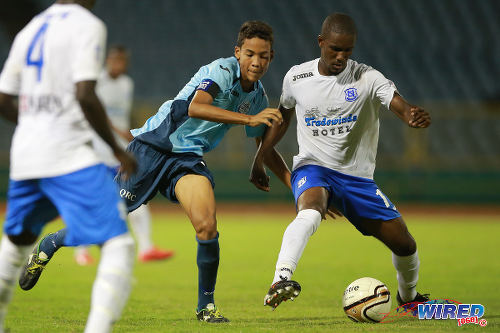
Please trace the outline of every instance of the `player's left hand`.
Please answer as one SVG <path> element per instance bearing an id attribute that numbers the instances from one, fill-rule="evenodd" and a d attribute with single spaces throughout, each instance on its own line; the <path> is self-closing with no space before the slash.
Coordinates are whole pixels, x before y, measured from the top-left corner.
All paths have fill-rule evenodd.
<path id="1" fill-rule="evenodd" d="M 263 164 L 259 163 L 253 163 L 252 168 L 249 180 L 255 187 L 263 191 L 268 192 L 270 191 L 269 181 L 270 177 L 268 176 L 267 175 L 264 167 Z"/>
<path id="2" fill-rule="evenodd" d="M 410 111 L 410 115 L 408 123 L 409 126 L 415 128 L 427 128 L 431 123 L 431 119 L 430 114 L 423 109 L 419 107 L 411 107 Z"/>

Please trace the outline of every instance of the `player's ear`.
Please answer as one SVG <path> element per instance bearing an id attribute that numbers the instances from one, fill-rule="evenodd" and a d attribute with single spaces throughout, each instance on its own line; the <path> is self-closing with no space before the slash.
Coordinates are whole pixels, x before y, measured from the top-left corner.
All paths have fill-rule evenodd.
<path id="1" fill-rule="evenodd" d="M 319 47 L 322 47 L 322 42 L 323 44 L 324 39 L 320 33 L 317 38 Z"/>
<path id="2" fill-rule="evenodd" d="M 271 50 L 270 55 L 270 61 L 272 61 L 274 57 L 274 50 Z"/>
<path id="3" fill-rule="evenodd" d="M 240 59 L 240 54 L 241 50 L 239 46 L 235 46 L 234 56 L 236 57 L 239 62 Z"/>

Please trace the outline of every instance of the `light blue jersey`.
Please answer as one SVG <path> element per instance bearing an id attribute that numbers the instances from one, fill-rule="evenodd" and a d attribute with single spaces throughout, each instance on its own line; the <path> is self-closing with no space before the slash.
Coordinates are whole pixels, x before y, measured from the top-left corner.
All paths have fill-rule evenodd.
<path id="1" fill-rule="evenodd" d="M 212 105 L 219 107 L 226 110 L 246 114 L 254 115 L 268 107 L 268 98 L 260 81 L 256 82 L 251 92 L 244 92 L 240 84 L 240 69 L 238 61 L 235 57 L 217 59 L 211 63 L 200 68 L 197 72 L 175 98 L 166 102 L 161 106 L 156 114 L 148 119 L 142 128 L 131 130 L 132 135 L 138 140 L 151 145 L 163 151 L 178 153 L 194 153 L 200 156 L 216 147 L 228 130 L 235 125 L 214 122 L 188 117 L 188 107 L 196 91 L 200 89 L 211 94 L 214 99 Z M 266 125 L 261 125 L 257 127 L 244 126 L 248 137 L 258 137 L 263 135 Z"/>

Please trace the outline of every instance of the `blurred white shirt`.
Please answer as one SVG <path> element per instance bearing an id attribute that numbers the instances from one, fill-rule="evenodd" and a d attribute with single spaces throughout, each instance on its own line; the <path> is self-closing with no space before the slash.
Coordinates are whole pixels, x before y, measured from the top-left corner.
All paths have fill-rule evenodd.
<path id="1" fill-rule="evenodd" d="M 96 92 L 104 107 L 108 116 L 114 127 L 122 131 L 130 131 L 130 120 L 134 86 L 132 79 L 128 75 L 123 74 L 114 79 L 110 77 L 107 71 L 103 71 L 99 77 L 96 88 Z M 115 157 L 111 149 L 96 133 L 94 137 L 93 142 L 95 149 L 104 163 L 111 167 L 116 167 L 120 165 L 119 161 Z M 122 148 L 126 148 L 128 141 L 114 132 L 116 141 Z"/>
<path id="2" fill-rule="evenodd" d="M 92 147 L 93 131 L 87 121 L 75 96 L 75 83 L 90 80 L 97 80 L 102 68 L 106 38 L 106 28 L 103 22 L 82 6 L 75 4 L 54 4 L 31 20 L 17 35 L 0 76 L 0 92 L 19 96 L 19 114 L 18 123 L 12 140 L 10 174 L 11 179 L 18 180 L 57 176 L 69 173 L 101 162 Z"/>

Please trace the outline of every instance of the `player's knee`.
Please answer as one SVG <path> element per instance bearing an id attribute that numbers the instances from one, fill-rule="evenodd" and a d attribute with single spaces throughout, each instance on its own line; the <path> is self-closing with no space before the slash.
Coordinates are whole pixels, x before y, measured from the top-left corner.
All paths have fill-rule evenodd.
<path id="1" fill-rule="evenodd" d="M 33 244 L 36 240 L 38 236 L 29 231 L 25 230 L 21 234 L 17 235 L 8 235 L 9 240 L 13 243 L 20 246 L 24 246 Z"/>
<path id="2" fill-rule="evenodd" d="M 207 212 L 208 213 L 202 213 L 192 214 L 191 221 L 194 227 L 198 239 L 204 240 L 213 239 L 217 234 L 217 225 L 216 220 L 215 213 L 211 213 Z"/>
<path id="3" fill-rule="evenodd" d="M 408 256 L 413 254 L 416 252 L 417 248 L 415 240 L 409 235 L 410 236 L 405 239 L 405 241 L 399 243 L 398 245 L 393 251 L 396 255 L 401 256 Z"/>
<path id="4" fill-rule="evenodd" d="M 209 227 L 210 228 L 204 228 L 202 227 L 196 230 L 196 237 L 201 240 L 209 240 L 215 238 L 217 234 L 217 230 L 218 229 Z"/>

